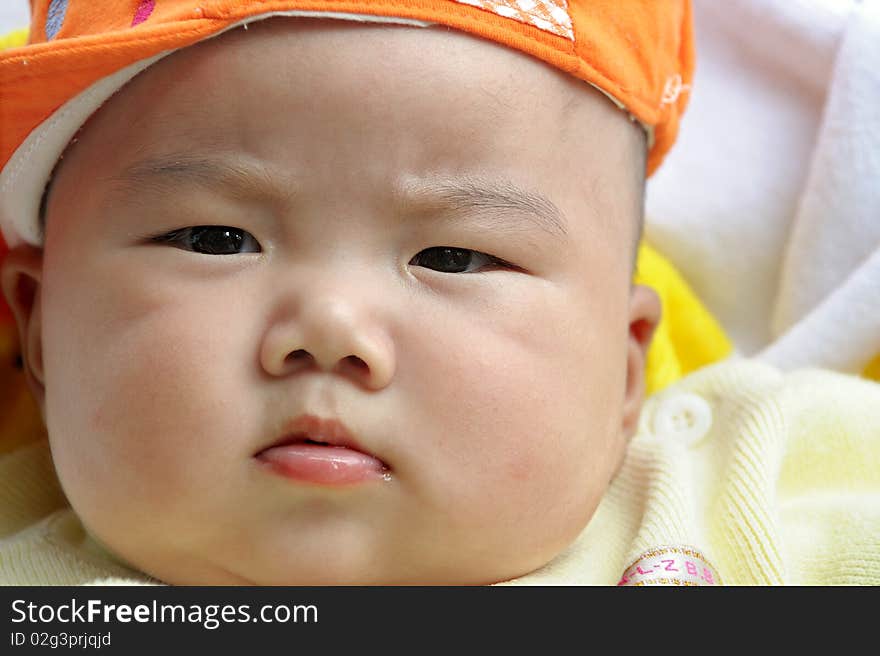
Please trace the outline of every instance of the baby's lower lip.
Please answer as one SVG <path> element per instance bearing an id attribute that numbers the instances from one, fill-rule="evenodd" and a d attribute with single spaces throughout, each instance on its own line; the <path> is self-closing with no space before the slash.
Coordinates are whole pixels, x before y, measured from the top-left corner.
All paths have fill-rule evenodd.
<path id="1" fill-rule="evenodd" d="M 275 473 L 300 482 L 332 486 L 347 485 L 388 478 L 388 470 L 383 462 L 372 456 L 346 447 L 303 442 L 267 448 L 255 457 Z"/>

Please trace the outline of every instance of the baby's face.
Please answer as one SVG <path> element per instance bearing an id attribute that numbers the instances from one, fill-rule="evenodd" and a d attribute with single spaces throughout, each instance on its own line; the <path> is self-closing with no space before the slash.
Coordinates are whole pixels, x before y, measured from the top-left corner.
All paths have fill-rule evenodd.
<path id="1" fill-rule="evenodd" d="M 635 127 L 598 92 L 522 54 L 446 29 L 282 20 L 251 26 L 173 55 L 140 75 L 92 119 L 61 165 L 50 199 L 38 310 L 44 409 L 56 469 L 69 500 L 91 532 L 122 559 L 164 581 L 181 584 L 484 583 L 507 579 L 536 569 L 562 551 L 585 526 L 621 461 L 641 400 L 641 358 L 658 310 L 653 295 L 630 287 L 632 224 L 636 210 Z M 304 414 L 341 422 L 351 435 L 349 441 L 309 423 L 292 423 Z M 306 426 L 291 446 L 271 448 Z"/>

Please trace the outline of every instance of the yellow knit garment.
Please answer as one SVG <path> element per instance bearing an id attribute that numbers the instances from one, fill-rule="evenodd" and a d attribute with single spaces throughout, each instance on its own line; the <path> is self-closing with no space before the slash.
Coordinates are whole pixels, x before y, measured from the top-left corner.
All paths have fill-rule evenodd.
<path id="1" fill-rule="evenodd" d="M 732 358 L 697 371 L 651 397 L 645 404 L 636 438 L 632 441 L 624 466 L 606 494 L 596 514 L 575 544 L 543 569 L 514 582 L 533 584 L 613 584 L 644 552 L 666 545 L 694 547 L 711 562 L 724 584 L 880 585 L 880 384 L 854 376 L 812 368 L 786 374 L 759 362 Z"/>

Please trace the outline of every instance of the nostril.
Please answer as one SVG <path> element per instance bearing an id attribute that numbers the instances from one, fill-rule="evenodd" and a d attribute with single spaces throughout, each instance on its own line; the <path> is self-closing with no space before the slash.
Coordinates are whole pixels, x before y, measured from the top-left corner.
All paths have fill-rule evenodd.
<path id="1" fill-rule="evenodd" d="M 291 366 L 295 370 L 300 370 L 301 368 L 310 366 L 316 361 L 313 355 L 307 350 L 300 349 L 290 352 L 285 358 L 285 364 L 288 365 L 287 370 L 289 374 Z M 363 374 L 369 372 L 369 367 L 364 360 L 356 356 L 351 355 L 342 359 L 338 364 L 336 368 L 337 371 L 344 371 L 355 372 Z"/>
<path id="2" fill-rule="evenodd" d="M 342 360 L 346 367 L 352 368 L 366 373 L 369 369 L 368 365 L 360 358 L 356 356 L 348 356 Z"/>
<path id="3" fill-rule="evenodd" d="M 299 349 L 295 351 L 288 354 L 285 359 L 285 362 L 299 362 L 304 360 L 308 360 L 312 358 L 311 354 L 307 350 Z"/>

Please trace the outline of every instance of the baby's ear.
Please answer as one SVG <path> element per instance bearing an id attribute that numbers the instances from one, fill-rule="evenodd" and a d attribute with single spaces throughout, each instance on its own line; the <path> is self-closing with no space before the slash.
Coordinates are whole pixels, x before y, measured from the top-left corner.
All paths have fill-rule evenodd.
<path id="1" fill-rule="evenodd" d="M 652 288 L 642 285 L 633 285 L 630 296 L 629 319 L 629 334 L 628 338 L 626 384 L 622 426 L 624 436 L 628 439 L 634 435 L 637 428 L 645 391 L 645 370 L 647 359 L 647 354 L 654 332 L 658 325 L 661 317 L 661 302 L 658 295 Z"/>
<path id="2" fill-rule="evenodd" d="M 0 264 L 0 278 L 3 293 L 16 321 L 20 342 L 24 371 L 27 382 L 42 411 L 44 407 L 44 379 L 42 355 L 41 312 L 39 299 L 42 275 L 43 250 L 27 244 L 22 244 L 11 249 Z"/>

